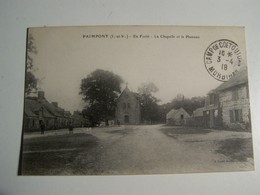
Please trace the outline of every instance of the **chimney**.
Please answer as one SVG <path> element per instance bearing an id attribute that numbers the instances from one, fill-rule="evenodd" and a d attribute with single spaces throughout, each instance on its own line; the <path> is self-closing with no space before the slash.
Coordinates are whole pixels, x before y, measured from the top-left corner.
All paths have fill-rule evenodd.
<path id="1" fill-rule="evenodd" d="M 52 102 L 52 104 L 56 107 L 58 107 L 58 102 Z"/>
<path id="2" fill-rule="evenodd" d="M 41 99 L 45 99 L 44 95 L 44 91 L 38 91 L 38 99 L 43 100 Z"/>

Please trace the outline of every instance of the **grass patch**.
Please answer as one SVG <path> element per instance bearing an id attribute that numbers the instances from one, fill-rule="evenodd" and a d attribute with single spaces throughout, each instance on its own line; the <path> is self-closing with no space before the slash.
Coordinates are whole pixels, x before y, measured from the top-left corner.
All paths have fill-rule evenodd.
<path id="1" fill-rule="evenodd" d="M 243 162 L 247 161 L 247 158 L 253 158 L 253 152 L 252 143 L 252 139 L 250 138 L 238 138 L 234 139 L 229 139 L 218 142 L 219 146 L 216 152 L 223 154 L 231 159 L 233 160 L 231 161 L 238 161 Z"/>
<path id="2" fill-rule="evenodd" d="M 211 130 L 199 128 L 182 127 L 170 127 L 168 128 L 164 128 L 160 129 L 162 132 L 168 136 L 174 137 L 174 135 L 187 134 L 204 134 L 212 132 Z"/>
<path id="3" fill-rule="evenodd" d="M 50 150 L 65 149 L 74 148 L 85 147 L 90 146 L 96 143 L 97 139 L 97 138 L 91 135 L 87 134 L 79 133 L 81 134 L 74 134 L 70 135 L 68 134 L 64 135 L 48 136 L 39 137 L 28 139 L 24 139 L 23 150 L 26 151 L 35 151 Z"/>
<path id="4" fill-rule="evenodd" d="M 78 153 L 74 151 L 70 151 L 68 152 L 56 152 L 40 153 L 24 154 L 23 157 L 23 164 L 22 171 L 23 175 L 57 175 L 63 172 L 63 170 L 64 170 L 68 169 L 70 165 L 71 165 L 75 158 L 75 154 Z"/>
<path id="5" fill-rule="evenodd" d="M 126 130 L 112 130 L 114 131 L 109 131 L 105 133 L 113 134 L 117 134 L 124 135 L 129 134 L 129 129 L 128 131 Z"/>
<path id="6" fill-rule="evenodd" d="M 97 138 L 91 135 L 83 134 L 75 134 L 71 135 L 61 135 L 55 136 L 39 137 L 30 139 L 26 139 L 24 143 L 24 151 L 35 151 L 31 153 L 24 153 L 23 158 L 22 171 L 23 175 L 62 175 L 68 173 L 70 174 L 79 169 L 82 169 L 82 165 L 78 163 L 74 163 L 77 161 L 77 158 L 81 153 L 91 151 L 96 148 L 97 148 L 98 142 Z M 96 158 L 95 153 L 89 152 L 90 153 L 86 158 L 85 162 L 85 166 L 88 166 L 88 161 L 90 158 L 92 163 Z M 74 150 L 63 151 L 61 149 L 72 149 Z M 45 150 L 47 152 L 41 152 Z"/>

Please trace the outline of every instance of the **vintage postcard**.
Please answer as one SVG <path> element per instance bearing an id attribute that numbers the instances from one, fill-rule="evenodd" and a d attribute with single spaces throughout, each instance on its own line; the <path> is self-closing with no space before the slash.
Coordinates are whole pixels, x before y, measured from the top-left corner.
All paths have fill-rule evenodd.
<path id="1" fill-rule="evenodd" d="M 51 27 L 29 28 L 27 34 L 27 44 L 24 107 L 20 168 L 18 174 L 25 175 L 127 175 L 193 173 L 242 171 L 254 171 L 254 165 L 250 109 L 250 92 L 248 82 L 245 35 L 245 27 L 183 26 L 85 26 L 80 27 Z"/>

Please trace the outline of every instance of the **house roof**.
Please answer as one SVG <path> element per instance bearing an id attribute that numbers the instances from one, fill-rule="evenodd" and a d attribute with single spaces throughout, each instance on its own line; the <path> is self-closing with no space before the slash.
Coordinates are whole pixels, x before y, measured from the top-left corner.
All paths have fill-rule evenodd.
<path id="1" fill-rule="evenodd" d="M 225 82 L 215 89 L 218 91 L 226 90 L 227 89 L 243 84 L 247 83 L 248 81 L 247 69 L 245 68 L 243 69 L 242 69 L 236 73 L 236 75 L 232 77 L 229 81 Z"/>
<path id="2" fill-rule="evenodd" d="M 205 108 L 203 107 L 199 108 L 197 108 L 197 109 L 193 111 L 193 116 L 203 116 L 203 112 Z"/>
<path id="3" fill-rule="evenodd" d="M 52 118 L 54 117 L 51 113 L 46 110 L 42 104 L 35 99 L 28 99 L 26 98 L 25 100 L 24 113 L 26 116 L 31 117 L 38 117 L 39 115 L 40 108 L 41 109 L 43 109 L 43 113 L 44 117 Z"/>
<path id="4" fill-rule="evenodd" d="M 171 115 L 171 117 L 173 117 L 178 113 L 181 111 L 187 113 L 188 116 L 189 114 L 184 110 L 186 109 L 183 109 L 182 107 L 178 109 L 173 109 L 168 112 L 167 115 L 167 116 Z"/>
<path id="5" fill-rule="evenodd" d="M 25 115 L 29 117 L 38 117 L 38 116 L 35 112 L 35 111 L 40 110 L 41 106 L 42 108 L 41 104 L 34 100 L 30 99 L 25 99 L 24 112 Z"/>
<path id="6" fill-rule="evenodd" d="M 211 90 L 207 93 L 208 95 L 211 94 L 216 94 L 218 92 L 216 91 L 218 90 L 214 89 L 212 90 Z"/>
<path id="7" fill-rule="evenodd" d="M 36 117 L 38 117 L 38 112 L 42 107 L 43 109 L 43 113 L 45 117 L 62 117 L 71 118 L 72 116 L 70 112 L 69 111 L 65 111 L 64 109 L 59 107 L 57 102 L 55 102 L 51 103 L 46 100 L 44 96 L 43 97 L 39 97 L 27 97 L 25 100 L 25 107 L 24 111 L 27 116 Z"/>
<path id="8" fill-rule="evenodd" d="M 53 104 L 50 103 L 46 100 L 42 100 L 41 102 L 48 111 L 53 115 L 59 117 L 63 117 L 63 115 L 60 109 L 62 108 L 55 107 Z M 64 111 L 63 108 L 62 110 Z"/>

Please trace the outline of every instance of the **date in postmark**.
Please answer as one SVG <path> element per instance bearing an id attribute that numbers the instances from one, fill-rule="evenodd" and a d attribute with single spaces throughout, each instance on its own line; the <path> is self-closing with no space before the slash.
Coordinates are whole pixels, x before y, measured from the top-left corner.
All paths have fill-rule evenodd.
<path id="1" fill-rule="evenodd" d="M 223 82 L 227 81 L 236 74 L 237 71 L 239 71 L 241 65 L 242 57 L 241 52 L 238 45 L 234 42 L 227 39 L 222 39 L 214 42 L 209 45 L 204 54 L 204 61 L 205 67 L 210 75 L 214 78 L 218 80 Z"/>

